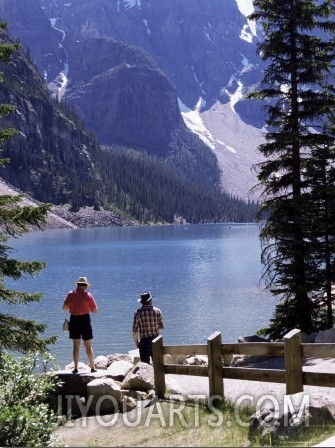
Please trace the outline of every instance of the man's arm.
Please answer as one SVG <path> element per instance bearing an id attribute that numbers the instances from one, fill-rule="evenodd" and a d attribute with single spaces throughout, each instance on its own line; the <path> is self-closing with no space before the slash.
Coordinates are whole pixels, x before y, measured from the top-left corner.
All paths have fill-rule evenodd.
<path id="1" fill-rule="evenodd" d="M 137 348 L 139 348 L 138 333 L 137 331 L 134 331 L 132 332 L 134 341 Z"/>
<path id="2" fill-rule="evenodd" d="M 136 310 L 134 316 L 133 320 L 133 324 L 132 333 L 135 344 L 137 348 L 139 348 L 138 331 L 138 325 L 137 312 Z"/>
<path id="3" fill-rule="evenodd" d="M 158 320 L 158 328 L 160 329 L 164 329 L 164 325 L 162 313 L 161 312 Z"/>

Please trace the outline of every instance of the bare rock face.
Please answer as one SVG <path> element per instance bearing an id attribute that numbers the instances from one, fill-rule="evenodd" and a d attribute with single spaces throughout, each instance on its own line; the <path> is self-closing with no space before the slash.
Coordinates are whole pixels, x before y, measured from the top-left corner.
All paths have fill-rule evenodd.
<path id="1" fill-rule="evenodd" d="M 109 145 L 113 142 L 132 147 L 139 147 L 156 154 L 165 155 L 168 149 L 174 134 L 187 131 L 179 110 L 175 88 L 164 74 L 147 54 L 141 50 L 110 38 L 94 38 L 77 41 L 68 48 L 71 59 L 71 81 L 65 94 L 65 99 L 85 120 L 89 128 L 93 130 L 101 143 Z M 93 65 L 91 57 L 95 55 Z"/>
<path id="2" fill-rule="evenodd" d="M 9 33 L 17 37 L 20 36 L 20 41 L 24 43 L 29 41 L 29 52 L 40 68 L 41 73 L 46 72 L 51 80 L 63 67 L 62 59 L 63 57 L 62 51 L 59 45 L 60 36 L 59 31 L 52 28 L 50 21 L 44 12 L 39 3 L 34 0 L 17 1 L 15 0 L 2 0 L 0 6 L 2 18 L 9 22 Z M 33 22 L 27 17 L 34 17 Z"/>
<path id="3" fill-rule="evenodd" d="M 59 379 L 60 383 L 57 389 L 57 394 L 64 395 L 76 395 L 85 396 L 87 389 L 87 384 L 94 379 L 105 375 L 105 371 L 100 371 L 93 373 L 90 372 L 90 368 L 88 366 L 82 367 L 79 364 L 78 374 L 73 374 L 71 370 L 67 369 L 61 370 L 56 372 L 57 378 Z"/>

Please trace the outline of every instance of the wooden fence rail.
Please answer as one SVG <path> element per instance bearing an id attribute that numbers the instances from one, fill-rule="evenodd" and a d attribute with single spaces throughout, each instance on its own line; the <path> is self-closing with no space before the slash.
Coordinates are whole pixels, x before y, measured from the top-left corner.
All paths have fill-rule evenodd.
<path id="1" fill-rule="evenodd" d="M 193 345 L 163 346 L 163 336 L 158 336 L 153 342 L 153 362 L 155 381 L 155 391 L 158 397 L 163 397 L 166 391 L 165 374 L 172 374 L 202 376 L 208 377 L 209 383 L 209 396 L 215 395 L 224 398 L 224 378 L 241 380 L 286 383 L 286 394 L 302 393 L 304 385 L 335 387 L 335 373 L 307 372 L 303 371 L 303 358 L 315 357 L 320 358 L 335 358 L 335 343 L 301 343 L 301 330 L 294 329 L 283 337 L 283 342 L 255 342 L 222 344 L 221 333 L 215 332 L 207 340 L 207 344 Z M 284 357 L 285 363 L 285 369 L 265 369 L 223 366 L 223 356 L 236 354 L 266 356 L 275 356 Z M 208 355 L 208 366 L 202 366 L 171 364 L 164 364 L 164 355 Z"/>

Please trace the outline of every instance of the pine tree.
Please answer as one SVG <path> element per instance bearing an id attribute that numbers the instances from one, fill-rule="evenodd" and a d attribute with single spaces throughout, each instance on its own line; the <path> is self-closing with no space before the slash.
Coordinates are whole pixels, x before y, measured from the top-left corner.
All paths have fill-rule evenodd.
<path id="1" fill-rule="evenodd" d="M 322 1 L 306 0 L 254 0 L 255 11 L 249 18 L 260 23 L 264 31 L 265 40 L 258 47 L 262 58 L 269 61 L 260 91 L 251 93 L 250 97 L 268 100 L 268 112 L 266 142 L 258 148 L 266 160 L 258 166 L 258 178 L 263 189 L 263 202 L 261 212 L 265 212 L 266 222 L 261 231 L 262 257 L 266 287 L 281 299 L 270 326 L 262 332 L 276 340 L 293 328 L 298 328 L 307 333 L 313 332 L 318 326 L 317 318 L 320 308 L 320 296 L 315 301 L 315 291 L 327 283 L 334 268 L 330 266 L 327 274 L 324 268 L 326 261 L 326 251 L 321 249 L 321 244 L 330 236 L 329 217 L 323 212 L 323 225 L 318 225 L 318 236 L 315 238 L 315 227 L 321 209 L 326 203 L 328 179 L 319 190 L 320 170 L 324 170 L 330 160 L 324 150 L 334 145 L 334 137 L 326 131 L 329 119 L 335 104 L 335 98 L 330 85 L 334 82 L 332 72 L 335 47 L 334 43 L 335 27 L 333 20 L 335 2 L 331 0 Z M 321 269 L 327 278 L 320 280 Z M 327 250 L 333 251 L 333 247 L 329 246 Z"/>
<path id="2" fill-rule="evenodd" d="M 46 264 L 39 261 L 19 261 L 10 257 L 10 248 L 7 241 L 13 237 L 19 237 L 33 227 L 40 227 L 45 221 L 50 205 L 45 204 L 38 207 L 21 205 L 22 196 L 0 195 L 0 303 L 15 304 L 27 304 L 41 299 L 42 294 L 35 294 L 16 291 L 6 287 L 6 279 L 18 280 L 28 275 L 32 276 L 40 272 Z M 48 344 L 54 342 L 55 338 L 42 339 L 40 333 L 44 332 L 46 325 L 14 316 L 0 311 L 0 349 L 5 349 L 27 351 L 33 351 L 44 350 Z M 8 43 L 0 43 L 0 60 L 8 62 L 12 54 L 19 48 L 18 44 Z M 8 139 L 14 138 L 17 133 L 14 129 L 0 129 L 0 151 Z M 0 117 L 5 117 L 14 111 L 13 106 L 6 104 L 0 104 Z M 0 33 L 5 35 L 7 27 L 6 23 L 0 23 Z M 0 158 L 0 168 L 7 164 L 10 159 Z M 0 72 L 0 83 L 3 76 Z"/>

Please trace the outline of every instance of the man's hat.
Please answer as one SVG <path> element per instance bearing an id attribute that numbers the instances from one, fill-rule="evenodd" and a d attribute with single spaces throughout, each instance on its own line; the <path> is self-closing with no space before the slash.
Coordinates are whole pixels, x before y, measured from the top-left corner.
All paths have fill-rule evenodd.
<path id="1" fill-rule="evenodd" d="M 153 297 L 150 292 L 144 292 L 140 295 L 140 299 L 139 297 L 138 302 L 141 302 L 143 304 L 148 303 Z"/>
<path id="2" fill-rule="evenodd" d="M 87 277 L 79 277 L 79 279 L 74 283 L 78 285 L 79 284 L 84 284 L 88 287 L 91 286 L 87 279 Z"/>

